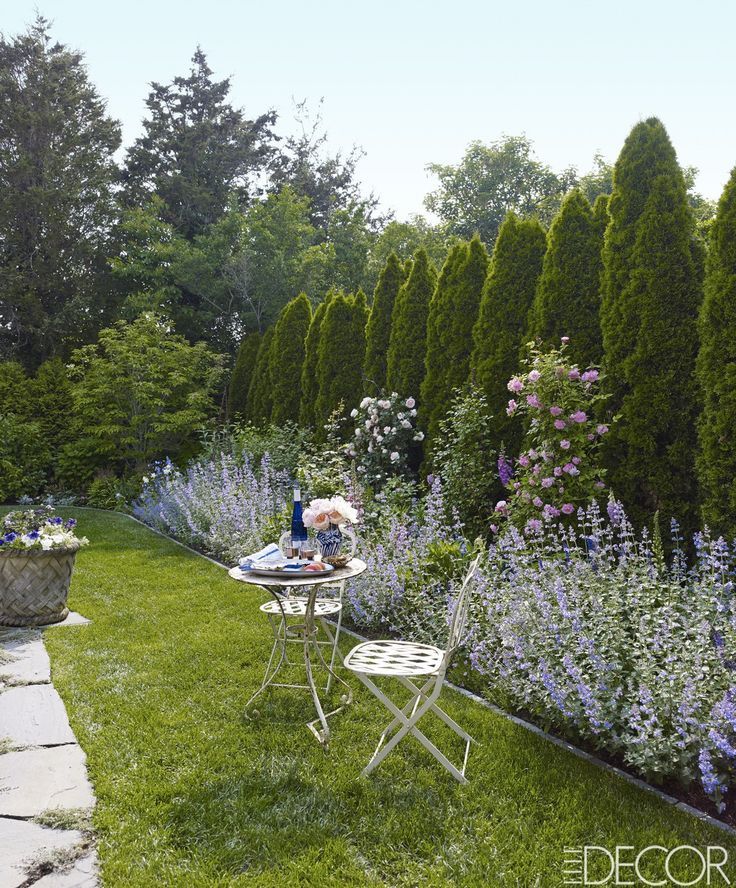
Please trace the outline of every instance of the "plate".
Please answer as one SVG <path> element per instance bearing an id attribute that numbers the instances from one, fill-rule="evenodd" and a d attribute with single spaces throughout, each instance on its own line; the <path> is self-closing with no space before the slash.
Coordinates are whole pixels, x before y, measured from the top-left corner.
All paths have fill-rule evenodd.
<path id="1" fill-rule="evenodd" d="M 269 577 L 290 578 L 318 577 L 329 573 L 335 570 L 333 566 L 325 563 L 322 571 L 305 570 L 304 567 L 311 562 L 306 561 L 298 562 L 283 561 L 285 562 L 259 566 L 257 562 L 249 568 L 240 568 L 246 573 Z"/>

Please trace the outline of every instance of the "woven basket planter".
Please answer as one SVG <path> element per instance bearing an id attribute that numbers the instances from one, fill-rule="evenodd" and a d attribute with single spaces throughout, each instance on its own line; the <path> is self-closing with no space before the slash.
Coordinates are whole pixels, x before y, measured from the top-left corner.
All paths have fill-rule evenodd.
<path id="1" fill-rule="evenodd" d="M 69 613 L 66 604 L 75 557 L 78 547 L 54 550 L 0 550 L 0 626 L 36 626 L 62 621 Z"/>

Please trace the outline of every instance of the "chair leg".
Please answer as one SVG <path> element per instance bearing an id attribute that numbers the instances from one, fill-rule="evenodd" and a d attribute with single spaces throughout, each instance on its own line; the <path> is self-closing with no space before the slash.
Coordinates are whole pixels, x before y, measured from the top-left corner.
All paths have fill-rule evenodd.
<path id="1" fill-rule="evenodd" d="M 477 743 L 473 737 L 469 734 L 436 704 L 430 710 L 459 736 L 468 742 Z M 409 690 L 413 692 L 418 692 L 416 686 L 408 679 L 403 677 L 399 677 L 399 681 Z"/>
<path id="2" fill-rule="evenodd" d="M 382 741 L 389 729 L 385 731 L 373 756 L 362 772 L 365 776 L 371 773 L 408 734 L 412 734 L 445 768 L 460 783 L 468 783 L 465 773 L 471 738 L 467 735 L 465 752 L 463 760 L 463 768 L 459 769 L 415 725 L 429 711 L 445 714 L 434 704 L 441 691 L 443 677 L 432 677 L 420 690 L 410 682 L 418 697 L 411 699 L 405 708 L 412 704 L 412 712 L 410 716 L 396 706 L 367 675 L 357 672 L 358 677 L 371 691 L 395 716 L 390 727 L 400 722 L 402 726 L 382 747 Z M 417 707 L 418 699 L 422 697 L 428 685 L 434 681 L 434 687 L 421 706 Z M 446 716 L 453 727 L 457 724 Z"/>

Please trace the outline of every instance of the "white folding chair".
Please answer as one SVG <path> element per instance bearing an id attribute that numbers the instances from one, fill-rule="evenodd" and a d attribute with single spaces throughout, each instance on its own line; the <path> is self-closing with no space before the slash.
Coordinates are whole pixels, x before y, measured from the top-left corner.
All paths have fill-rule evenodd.
<path id="1" fill-rule="evenodd" d="M 468 571 L 456 599 L 446 647 L 442 649 L 431 645 L 401 641 L 370 641 L 357 645 L 345 657 L 344 666 L 356 674 L 365 686 L 384 704 L 394 717 L 382 734 L 374 754 L 362 773 L 369 775 L 407 735 L 412 734 L 460 783 L 468 783 L 465 773 L 472 737 L 466 732 L 437 705 L 450 660 L 460 644 L 467 620 L 473 578 L 480 560 L 479 554 Z M 417 728 L 417 724 L 427 712 L 432 712 L 466 743 L 462 766 L 458 768 Z M 395 677 L 412 695 L 407 704 L 400 708 L 376 685 L 372 678 Z M 411 679 L 420 679 L 419 684 Z"/>

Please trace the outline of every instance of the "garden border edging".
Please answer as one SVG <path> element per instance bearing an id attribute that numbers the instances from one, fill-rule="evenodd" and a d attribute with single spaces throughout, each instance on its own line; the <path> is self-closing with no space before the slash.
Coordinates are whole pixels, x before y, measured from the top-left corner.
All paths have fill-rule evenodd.
<path id="1" fill-rule="evenodd" d="M 447 681 L 445 685 L 503 718 L 601 769 L 618 777 L 630 784 L 655 795 L 665 803 L 691 816 L 736 838 L 736 828 L 691 805 L 683 802 L 641 779 L 577 747 L 573 744 L 551 734 L 534 724 L 509 713 L 473 692 Z M 84 509 L 122 515 L 197 556 L 203 558 L 220 568 L 228 570 L 228 566 L 200 552 L 148 525 L 128 513 L 95 508 L 78 506 L 69 508 Z M 341 631 L 360 641 L 368 641 L 366 637 L 342 625 Z"/>

